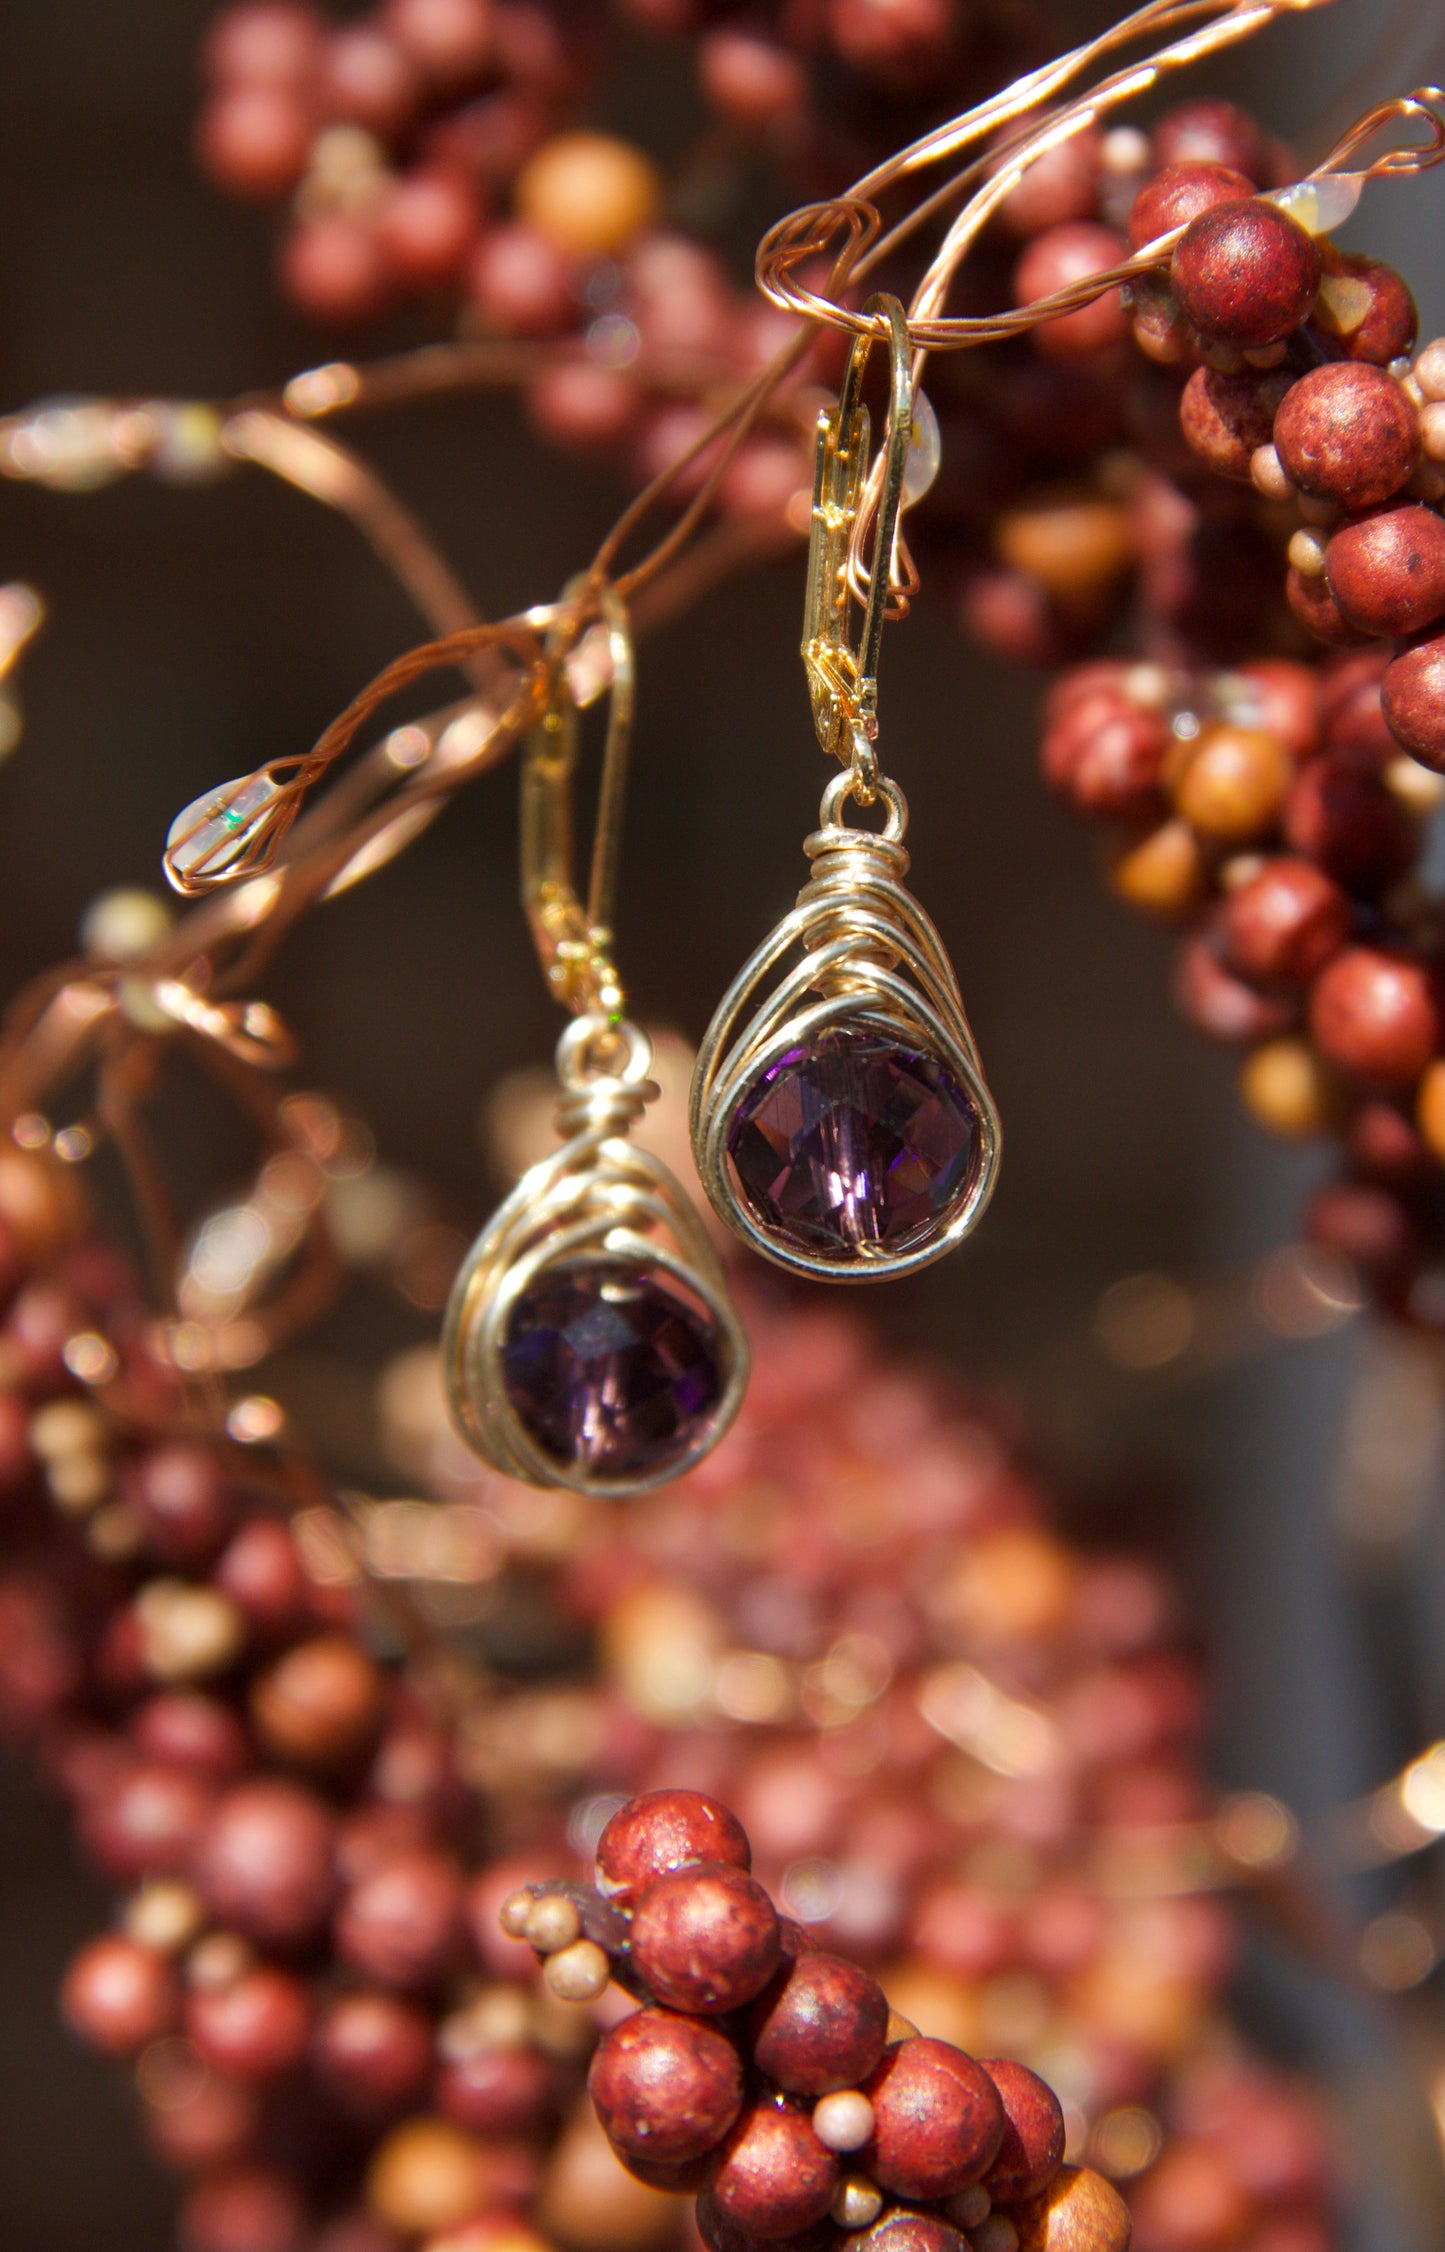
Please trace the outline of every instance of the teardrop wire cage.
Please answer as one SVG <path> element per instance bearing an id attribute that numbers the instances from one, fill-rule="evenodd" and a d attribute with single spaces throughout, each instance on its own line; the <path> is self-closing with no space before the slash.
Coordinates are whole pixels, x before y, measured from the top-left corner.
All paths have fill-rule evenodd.
<path id="1" fill-rule="evenodd" d="M 796 905 L 756 950 L 722 998 L 700 1050 L 692 1088 L 690 1123 L 695 1157 L 708 1200 L 736 1233 L 775 1263 L 800 1273 L 842 1281 L 870 1281 L 919 1269 L 944 1255 L 967 1235 L 984 1211 L 996 1181 L 1001 1149 L 1000 1126 L 951 964 L 933 922 L 906 887 L 906 803 L 898 786 L 880 775 L 875 792 L 888 809 L 881 833 L 850 827 L 842 811 L 855 786 L 852 772 L 836 775 L 823 795 L 819 828 L 804 844 L 813 869 Z M 762 1225 L 739 1193 L 729 1160 L 729 1130 L 742 1098 L 784 1057 L 831 1028 L 884 1032 L 904 1044 L 927 1049 L 949 1070 L 976 1108 L 978 1144 L 968 1173 L 928 1240 L 894 1251 L 864 1242 L 839 1261 L 795 1248 Z M 749 1017 L 748 1008 L 794 949 L 801 955 Z"/>
<path id="2" fill-rule="evenodd" d="M 456 1279 L 442 1335 L 443 1366 L 450 1409 L 461 1436 L 498 1469 L 525 1482 L 614 1498 L 651 1489 L 680 1475 L 714 1445 L 740 1406 L 748 1374 L 748 1344 L 729 1299 L 722 1262 L 698 1215 L 665 1163 L 630 1140 L 630 1129 L 659 1091 L 649 1076 L 652 1045 L 637 1027 L 587 1015 L 569 1025 L 558 1044 L 557 1067 L 562 1091 L 556 1114 L 563 1146 L 528 1169 L 478 1238 Z M 704 1312 L 716 1330 L 720 1377 L 718 1398 L 692 1439 L 654 1471 L 611 1477 L 556 1459 L 527 1427 L 506 1391 L 503 1359 L 510 1323 L 523 1295 L 540 1276 L 563 1261 L 667 1278 Z"/>

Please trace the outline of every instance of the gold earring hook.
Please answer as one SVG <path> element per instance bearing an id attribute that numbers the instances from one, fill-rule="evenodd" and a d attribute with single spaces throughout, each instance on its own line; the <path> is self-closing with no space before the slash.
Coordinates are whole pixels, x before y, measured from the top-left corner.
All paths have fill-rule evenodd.
<path id="1" fill-rule="evenodd" d="M 864 805 L 874 802 L 880 779 L 876 753 L 878 661 L 889 596 L 912 429 L 913 387 L 908 332 L 903 307 L 894 296 L 879 293 L 869 299 L 863 311 L 885 321 L 890 377 L 887 419 L 880 453 L 882 473 L 874 519 L 872 557 L 858 632 L 851 631 L 855 594 L 850 559 L 869 486 L 870 418 L 860 393 L 874 334 L 864 333 L 854 339 L 837 404 L 821 412 L 818 425 L 803 651 L 819 743 L 852 770 L 855 797 Z"/>
<path id="2" fill-rule="evenodd" d="M 592 1014 L 615 1020 L 622 1015 L 623 993 L 613 957 L 613 928 L 635 685 L 632 634 L 625 604 L 611 585 L 594 590 L 607 656 L 606 666 L 592 667 L 586 635 L 564 650 L 562 627 L 549 635 L 550 683 L 547 707 L 526 738 L 521 763 L 521 861 L 523 905 L 545 977 L 559 1001 L 577 1015 Z M 585 902 L 575 875 L 575 783 L 580 707 L 605 689 L 609 692 L 608 720 Z M 584 590 L 578 582 L 567 589 L 563 601 Z"/>

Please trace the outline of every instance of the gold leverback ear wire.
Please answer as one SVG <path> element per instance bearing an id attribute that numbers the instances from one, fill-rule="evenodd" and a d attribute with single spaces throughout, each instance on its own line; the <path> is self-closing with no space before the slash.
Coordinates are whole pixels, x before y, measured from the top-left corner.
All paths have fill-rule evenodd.
<path id="1" fill-rule="evenodd" d="M 564 656 L 557 628 L 548 640 L 553 678 L 547 707 L 525 741 L 521 772 L 521 867 L 524 910 L 549 988 L 573 1014 L 594 1013 L 612 1019 L 620 1017 L 624 999 L 615 964 L 613 927 L 635 692 L 633 641 L 626 606 L 614 587 L 605 584 L 595 595 L 607 644 L 609 708 L 586 900 L 576 885 L 574 799 L 579 736 L 579 704 L 572 671 L 584 669 L 586 638 Z M 563 605 L 585 589 L 579 580 L 564 592 Z"/>
<path id="2" fill-rule="evenodd" d="M 547 641 L 547 703 L 522 746 L 520 828 L 521 891 L 528 924 L 550 990 L 573 1017 L 557 1045 L 559 1147 L 530 1168 L 475 1242 L 455 1281 L 441 1339 L 444 1379 L 455 1428 L 479 1456 L 513 1477 L 604 1498 L 647 1490 L 678 1476 L 717 1442 L 742 1403 L 749 1353 L 716 1250 L 680 1186 L 658 1158 L 632 1144 L 630 1130 L 659 1091 L 650 1076 L 651 1043 L 625 1016 L 612 933 L 634 695 L 632 638 L 625 605 L 614 587 L 577 581 L 566 590 Z M 575 818 L 580 708 L 606 685 L 610 703 L 585 899 L 578 885 Z M 594 605 L 605 641 L 606 665 L 594 672 L 597 643 L 577 626 Z"/>
<path id="3" fill-rule="evenodd" d="M 855 638 L 851 628 L 856 595 L 853 557 L 869 490 L 870 415 L 860 393 L 874 337 L 866 332 L 854 338 L 837 404 L 819 413 L 802 652 L 818 737 L 823 749 L 853 769 L 855 798 L 865 806 L 874 802 L 880 781 L 876 753 L 878 672 L 883 626 L 890 611 L 913 416 L 913 390 L 907 324 L 898 299 L 879 292 L 868 300 L 864 313 L 881 315 L 888 324 L 889 408 L 881 455 L 882 479 L 873 520 L 873 553 L 861 623 Z"/>

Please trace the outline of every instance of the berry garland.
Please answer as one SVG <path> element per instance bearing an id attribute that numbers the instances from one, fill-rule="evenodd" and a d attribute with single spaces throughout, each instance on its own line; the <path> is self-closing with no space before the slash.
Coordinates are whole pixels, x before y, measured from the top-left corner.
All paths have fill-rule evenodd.
<path id="1" fill-rule="evenodd" d="M 1199 2217 L 1225 2215 L 1241 2244 L 1328 2252 L 1326 2141 L 1309 2100 L 1242 2055 L 1215 2015 L 1233 1944 L 1222 1903 L 1199 1890 L 1244 1871 L 1228 1810 L 1213 1816 L 1191 1758 L 1198 1703 L 1190 1669 L 1172 1650 L 1168 1594 L 1145 1566 L 1077 1557 L 1041 1524 L 1034 1489 L 999 1434 L 975 1417 L 945 1416 L 915 1379 L 866 1370 L 868 1340 L 852 1323 L 755 1308 L 761 1380 L 722 1459 L 654 1508 L 609 1519 L 485 1476 L 445 1438 L 433 1370 L 409 1360 L 382 1387 L 388 1421 L 443 1502 L 381 1509 L 371 1536 L 280 1448 L 266 1402 L 239 1402 L 223 1436 L 189 1411 L 126 1272 L 89 1234 L 71 1170 L 37 1149 L 0 1160 L 6 1302 L 0 1326 L 0 1714 L 73 1803 L 82 1848 L 124 1895 L 113 1931 L 84 1945 L 66 1976 L 62 2006 L 80 2037 L 133 2067 L 151 2145 L 188 2180 L 180 2227 L 186 2252 L 544 2252 L 676 2245 L 676 2201 L 625 2184 L 589 2137 L 580 2079 L 606 2008 L 592 1938 L 618 1936 L 598 1903 L 572 1928 L 581 1858 L 627 1792 L 701 1782 L 745 1806 L 765 1879 L 813 1945 L 873 1966 L 837 1974 L 855 1996 L 885 1991 L 940 2047 L 1019 2051 L 1064 2092 L 1072 2154 L 1118 2177 L 1136 2214 L 1138 2252 L 1194 2252 Z M 564 1677 L 531 1684 L 376 1640 L 389 1611 L 362 1604 L 364 1565 L 383 1594 L 429 1572 L 538 1622 L 539 1649 L 570 1652 Z M 519 1883 L 559 1881 L 543 1987 L 495 1917 Z M 592 1645 L 596 1677 L 577 1678 L 576 1654 Z M 985 2252 L 1012 2252 L 995 2216 Z"/>
<path id="2" fill-rule="evenodd" d="M 532 1942 L 554 1975 L 602 1993 L 610 1976 L 641 2005 L 604 2033 L 590 2064 L 587 2086 L 613 2150 L 643 2182 L 698 2193 L 697 2225 L 708 2252 L 743 2252 L 767 2242 L 817 2250 L 845 2240 L 865 2252 L 1127 2252 L 1128 2208 L 1102 2175 L 1064 2165 L 1065 2118 L 1054 2092 L 1028 2067 L 1003 2059 L 982 2063 L 892 2013 L 881 1984 L 844 1958 L 820 1950 L 802 1925 L 781 1917 L 750 1872 L 749 1840 L 728 1809 L 702 1794 L 666 1789 L 626 1802 L 598 1839 L 596 1887 L 529 1887 L 501 1907 L 503 1928 Z"/>

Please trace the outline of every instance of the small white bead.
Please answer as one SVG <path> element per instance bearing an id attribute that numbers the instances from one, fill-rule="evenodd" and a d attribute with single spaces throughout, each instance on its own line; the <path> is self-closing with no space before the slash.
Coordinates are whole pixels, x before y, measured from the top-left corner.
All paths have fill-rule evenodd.
<path id="1" fill-rule="evenodd" d="M 812 2117 L 814 2132 L 825 2147 L 836 2152 L 848 2152 L 862 2148 L 872 2137 L 875 2124 L 873 2106 L 859 2090 L 844 2090 L 825 2095 L 816 2103 Z"/>
<path id="2" fill-rule="evenodd" d="M 974 2184 L 947 2200 L 943 2208 L 949 2220 L 959 2227 L 968 2230 L 976 2230 L 988 2217 L 991 2210 L 991 2200 L 988 2192 L 982 2184 Z"/>
<path id="3" fill-rule="evenodd" d="M 1289 498 L 1294 489 L 1273 444 L 1267 444 L 1256 449 L 1250 460 L 1250 476 L 1255 488 L 1268 499 L 1281 500 Z"/>
<path id="4" fill-rule="evenodd" d="M 1325 543 L 1316 531 L 1302 528 L 1291 537 L 1288 549 L 1288 559 L 1291 565 L 1303 575 L 1310 577 L 1323 577 L 1325 570 Z"/>
<path id="5" fill-rule="evenodd" d="M 914 388 L 910 441 L 903 475 L 902 500 L 905 507 L 912 505 L 924 496 L 936 480 L 941 464 L 941 436 L 936 413 L 922 389 Z"/>
<path id="6" fill-rule="evenodd" d="M 1424 395 L 1430 401 L 1445 401 L 1445 336 L 1433 340 L 1421 349 L 1414 360 L 1414 375 Z"/>
<path id="7" fill-rule="evenodd" d="M 832 2218 L 842 2227 L 853 2230 L 869 2227 L 883 2209 L 883 2196 L 874 2183 L 864 2176 L 844 2176 L 834 2194 L 830 2210 Z"/>

